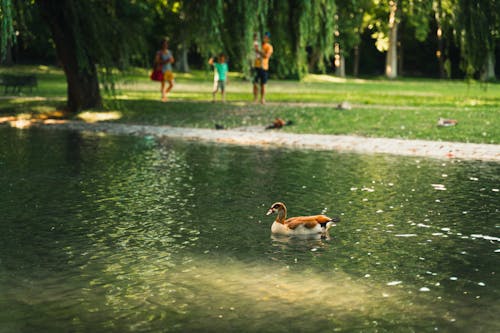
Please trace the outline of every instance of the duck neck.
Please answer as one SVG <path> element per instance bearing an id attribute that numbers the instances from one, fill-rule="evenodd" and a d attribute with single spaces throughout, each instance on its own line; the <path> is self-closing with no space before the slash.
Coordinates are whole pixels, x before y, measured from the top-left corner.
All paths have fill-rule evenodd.
<path id="1" fill-rule="evenodd" d="M 286 218 L 287 213 L 286 208 L 287 207 L 280 207 L 277 214 L 276 222 L 283 224 Z"/>

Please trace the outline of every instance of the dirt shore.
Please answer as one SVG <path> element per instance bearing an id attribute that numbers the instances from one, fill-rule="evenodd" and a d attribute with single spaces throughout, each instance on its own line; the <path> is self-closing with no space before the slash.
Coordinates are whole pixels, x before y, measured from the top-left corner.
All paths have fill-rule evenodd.
<path id="1" fill-rule="evenodd" d="M 112 134 L 164 137 L 178 138 L 188 140 L 215 142 L 227 144 L 275 147 L 285 147 L 306 149 L 329 150 L 374 154 L 385 154 L 426 157 L 444 159 L 456 159 L 490 161 L 500 162 L 500 145 L 486 144 L 478 144 L 451 142 L 442 142 L 419 140 L 410 140 L 379 138 L 370 138 L 354 136 L 336 135 L 296 134 L 283 132 L 276 130 L 265 130 L 259 127 L 243 128 L 227 130 L 219 130 L 162 126 L 120 124 L 114 123 L 89 123 L 78 121 L 56 121 L 46 120 L 32 125 L 40 127 L 55 129 L 100 132 Z"/>

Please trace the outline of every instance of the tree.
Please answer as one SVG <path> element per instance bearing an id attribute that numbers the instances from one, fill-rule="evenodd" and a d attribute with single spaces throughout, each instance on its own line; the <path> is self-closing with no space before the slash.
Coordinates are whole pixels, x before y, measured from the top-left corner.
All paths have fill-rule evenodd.
<path id="1" fill-rule="evenodd" d="M 394 0 L 389 2 L 389 12 L 388 31 L 389 29 L 388 38 L 388 47 L 386 55 L 386 60 L 385 73 L 388 78 L 391 79 L 397 78 L 398 60 L 397 46 L 398 36 L 399 14 L 398 2 Z"/>
<path id="2" fill-rule="evenodd" d="M 8 58 L 10 50 L 11 45 L 15 42 L 15 33 L 13 27 L 13 18 L 12 5 L 11 0 L 0 0 L 0 18 L 1 22 L 0 47 L 0 62 L 4 61 Z"/>
<path id="3" fill-rule="evenodd" d="M 456 23 L 457 31 L 457 37 L 461 49 L 461 53 L 463 61 L 462 66 L 468 77 L 473 76 L 476 72 L 480 72 L 480 75 L 483 80 L 488 80 L 495 79 L 494 61 L 495 57 L 495 43 L 500 39 L 500 1 L 482 0 L 457 0 L 456 13 L 457 19 Z"/>
<path id="4" fill-rule="evenodd" d="M 98 65 L 105 70 L 103 80 L 109 79 L 112 67 L 123 68 L 133 56 L 145 49 L 141 32 L 145 31 L 150 25 L 147 18 L 148 6 L 131 1 L 119 0 L 90 0 L 86 1 L 70 0 L 40 0 L 35 2 L 41 14 L 50 29 L 55 46 L 57 55 L 65 73 L 67 82 L 67 108 L 69 112 L 77 112 L 83 109 L 98 108 L 102 106 L 102 100 L 99 88 Z"/>
<path id="5" fill-rule="evenodd" d="M 361 41 L 361 33 L 365 27 L 365 20 L 364 19 L 367 12 L 372 4 L 372 0 L 336 0 L 337 8 L 338 8 L 336 17 L 337 19 L 337 27 L 335 32 L 336 44 L 338 48 L 338 56 L 336 53 L 336 61 L 339 60 L 339 66 L 344 67 L 344 60 L 354 49 L 353 70 L 353 75 L 357 77 L 359 69 L 359 45 Z"/>

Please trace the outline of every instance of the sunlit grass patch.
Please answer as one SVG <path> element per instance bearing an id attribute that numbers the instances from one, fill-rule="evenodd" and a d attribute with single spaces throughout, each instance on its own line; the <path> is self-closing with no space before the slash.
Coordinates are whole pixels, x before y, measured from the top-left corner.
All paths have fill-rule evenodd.
<path id="1" fill-rule="evenodd" d="M 212 103 L 213 70 L 195 70 L 190 73 L 175 73 L 175 84 L 167 103 L 160 103 L 160 84 L 149 79 L 150 69 L 133 68 L 124 72 L 114 71 L 115 90 L 110 94 L 103 93 L 104 103 L 102 110 L 92 110 L 94 121 L 106 121 L 176 126 L 213 128 L 214 123 L 221 123 L 227 128 L 247 126 L 266 126 L 276 117 L 294 121 L 294 125 L 282 130 L 299 133 L 352 134 L 365 136 L 490 143 L 500 143 L 500 86 L 494 83 L 480 84 L 473 81 L 418 79 L 403 78 L 399 80 L 339 78 L 328 75 L 308 75 L 303 82 L 271 79 L 267 86 L 267 105 L 253 104 L 252 83 L 242 77 L 241 73 L 230 72 L 227 88 L 226 103 Z M 38 77 L 39 87 L 32 92 L 23 92 L 23 96 L 7 96 L 0 99 L 0 114 L 11 115 L 22 113 L 43 114 L 64 108 L 66 97 L 66 84 L 64 73 L 58 68 L 42 66 L 17 66 L 13 68 L 0 68 L 0 72 L 34 73 Z M 458 126 L 451 128 L 438 128 L 436 122 L 440 117 L 458 119 Z M 345 100 L 352 106 L 352 110 L 340 110 L 336 107 Z"/>
<path id="2" fill-rule="evenodd" d="M 115 111 L 110 111 L 108 112 L 82 112 L 78 114 L 77 118 L 78 118 L 86 122 L 91 122 L 89 123 L 96 122 L 105 121 L 116 120 L 120 119 L 123 116 L 121 112 Z"/>

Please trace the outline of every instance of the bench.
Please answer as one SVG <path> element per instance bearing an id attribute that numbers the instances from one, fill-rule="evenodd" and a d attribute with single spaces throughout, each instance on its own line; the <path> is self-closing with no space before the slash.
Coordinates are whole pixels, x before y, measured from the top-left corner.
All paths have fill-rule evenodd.
<path id="1" fill-rule="evenodd" d="M 26 87 L 30 88 L 30 92 L 32 91 L 33 87 L 37 87 L 37 80 L 36 76 L 32 75 L 20 75 L 6 74 L 2 74 L 0 77 L 0 85 L 4 85 L 4 94 L 8 94 L 9 88 L 11 88 L 12 93 L 20 93 L 22 88 Z"/>

